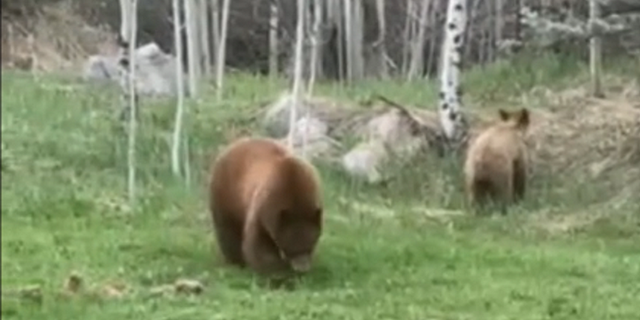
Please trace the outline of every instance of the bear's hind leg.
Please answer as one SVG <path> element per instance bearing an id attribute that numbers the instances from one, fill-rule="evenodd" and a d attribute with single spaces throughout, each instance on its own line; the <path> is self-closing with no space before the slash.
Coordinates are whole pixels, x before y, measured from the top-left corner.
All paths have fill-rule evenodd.
<path id="1" fill-rule="evenodd" d="M 473 208 L 476 215 L 486 215 L 492 204 L 495 192 L 492 180 L 486 179 L 480 179 L 476 178 L 470 183 L 469 192 L 469 202 Z"/>
<path id="2" fill-rule="evenodd" d="M 513 181 L 514 195 L 514 200 L 519 201 L 523 199 L 525 192 L 527 175 L 526 168 L 525 164 L 523 160 L 515 160 L 514 163 Z"/>
<path id="3" fill-rule="evenodd" d="M 500 180 L 497 180 L 495 184 L 496 189 L 495 198 L 495 203 L 500 212 L 504 215 L 507 214 L 508 208 L 514 201 L 513 178 L 513 169 L 508 170 L 499 176 Z"/>

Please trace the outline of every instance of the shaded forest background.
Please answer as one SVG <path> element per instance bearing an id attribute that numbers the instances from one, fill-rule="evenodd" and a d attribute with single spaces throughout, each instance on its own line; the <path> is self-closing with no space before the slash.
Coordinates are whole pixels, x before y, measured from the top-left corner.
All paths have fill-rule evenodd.
<path id="1" fill-rule="evenodd" d="M 11 34 L 22 33 L 28 41 L 22 47 L 36 47 L 39 38 L 28 35 L 36 29 L 39 22 L 34 18 L 48 16 L 43 8 L 64 3 L 68 17 L 56 17 L 64 23 L 70 24 L 71 16 L 76 18 L 74 29 L 52 31 L 50 37 L 45 37 L 54 42 L 50 51 L 58 51 L 62 59 L 77 60 L 104 51 L 105 34 L 115 35 L 120 23 L 119 1 L 95 0 L 2 0 L 2 23 L 3 49 Z M 551 20 L 564 22 L 576 20 L 586 21 L 588 14 L 588 1 L 574 0 L 534 0 L 502 1 L 506 5 L 498 11 L 495 6 L 496 1 L 479 0 L 470 2 L 470 17 L 464 61 L 467 66 L 491 62 L 501 55 L 507 42 L 518 43 L 516 49 L 533 42 L 532 37 L 521 23 L 520 9 L 524 6 L 530 8 Z M 268 42 L 270 0 L 235 0 L 231 2 L 226 64 L 227 68 L 263 73 L 267 73 L 269 49 Z M 165 52 L 174 53 L 170 0 L 139 0 L 139 44 L 155 41 Z M 391 74 L 401 73 L 402 65 L 406 63 L 407 39 L 405 33 L 407 21 L 407 1 L 385 1 L 386 29 L 384 35 L 388 68 Z M 436 75 L 446 0 L 433 0 L 434 10 L 430 13 L 425 32 L 423 75 Z M 365 76 L 378 76 L 380 60 L 374 58 L 379 35 L 379 29 L 375 8 L 375 0 L 364 0 L 363 49 Z M 295 0 L 277 0 L 280 12 L 279 39 L 280 54 L 279 61 L 283 72 L 289 64 L 295 26 Z M 326 77 L 337 78 L 344 72 L 337 69 L 338 50 L 335 26 L 324 24 L 322 34 L 322 68 Z M 640 31 L 627 30 L 605 38 L 604 57 L 620 54 L 636 54 L 640 49 Z M 542 45 L 534 45 L 535 49 L 562 50 L 586 58 L 587 54 L 585 38 L 559 42 L 549 40 Z M 640 1 L 628 0 L 603 1 L 603 17 L 621 13 L 640 12 Z M 7 43 L 11 50 L 3 50 L 3 64 L 12 59 L 14 65 L 20 67 L 20 57 L 15 58 L 19 44 Z M 72 48 L 64 40 L 51 40 L 52 36 L 69 38 L 72 31 L 83 38 Z M 501 13 L 503 20 L 500 35 L 496 34 L 494 19 L 497 12 Z M 420 19 L 416 11 L 409 19 Z M 103 31 L 100 35 L 93 28 L 98 28 Z"/>

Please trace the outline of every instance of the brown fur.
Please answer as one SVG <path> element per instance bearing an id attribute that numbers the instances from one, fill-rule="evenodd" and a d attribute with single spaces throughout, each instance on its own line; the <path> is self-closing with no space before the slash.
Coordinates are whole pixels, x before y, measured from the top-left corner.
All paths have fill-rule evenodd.
<path id="1" fill-rule="evenodd" d="M 240 266 L 248 266 L 260 274 L 271 275 L 287 273 L 296 268 L 296 261 L 304 260 L 305 267 L 297 271 L 306 271 L 310 265 L 312 255 L 322 231 L 322 209 L 320 180 L 314 167 L 307 162 L 292 155 L 286 147 L 271 139 L 255 138 L 241 138 L 223 150 L 213 165 L 210 183 L 210 207 L 218 244 L 223 255 L 228 262 Z"/>
<path id="2" fill-rule="evenodd" d="M 529 111 L 525 108 L 515 112 L 510 112 L 500 109 L 498 113 L 500 117 L 499 121 L 482 132 L 471 144 L 468 149 L 464 168 L 466 191 L 469 204 L 482 206 L 490 200 L 504 204 L 511 203 L 519 200 L 523 197 L 525 192 L 527 165 L 527 150 L 523 136 L 529 126 Z"/>

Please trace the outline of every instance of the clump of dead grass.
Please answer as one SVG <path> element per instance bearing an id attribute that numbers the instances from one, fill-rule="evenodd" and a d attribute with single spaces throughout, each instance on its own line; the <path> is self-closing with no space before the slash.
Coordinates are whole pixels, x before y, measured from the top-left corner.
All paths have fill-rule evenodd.
<path id="1" fill-rule="evenodd" d="M 587 84 L 559 92 L 538 88 L 529 94 L 543 96 L 543 100 L 547 103 L 547 108 L 538 109 L 533 112 L 532 123 L 528 138 L 535 174 L 546 179 L 561 179 L 565 188 L 579 184 L 588 185 L 597 189 L 599 198 L 585 203 L 580 207 L 562 213 L 544 212 L 531 217 L 533 224 L 550 233 L 584 230 L 603 221 L 613 221 L 615 212 L 622 221 L 630 219 L 627 211 L 619 208 L 636 200 L 640 190 L 640 86 L 636 80 L 609 76 L 604 80 L 606 93 L 606 98 L 599 99 L 591 96 Z"/>
<path id="2" fill-rule="evenodd" d="M 549 90 L 542 90 L 549 109 L 534 112 L 529 138 L 533 160 L 537 167 L 552 175 L 581 171 L 593 179 L 608 178 L 611 171 L 625 171 L 619 178 L 625 179 L 624 186 L 640 182 L 640 88 L 637 82 L 629 79 L 609 77 L 605 80 L 607 97 L 602 99 L 595 98 L 591 96 L 587 85 L 560 92 L 553 92 Z M 540 94 L 539 90 L 531 94 Z"/>

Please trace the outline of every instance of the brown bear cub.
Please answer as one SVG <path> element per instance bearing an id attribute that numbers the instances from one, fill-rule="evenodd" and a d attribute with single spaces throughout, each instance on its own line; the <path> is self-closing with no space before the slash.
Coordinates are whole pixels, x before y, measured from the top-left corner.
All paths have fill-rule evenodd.
<path id="1" fill-rule="evenodd" d="M 219 248 L 226 261 L 237 266 L 247 266 L 263 275 L 279 277 L 295 272 L 304 273 L 310 269 L 314 250 L 322 231 L 323 215 L 320 180 L 316 170 L 311 164 L 295 156 L 283 145 L 274 140 L 263 138 L 241 138 L 224 149 L 213 164 L 210 185 L 210 209 Z"/>
<path id="2" fill-rule="evenodd" d="M 527 150 L 524 139 L 524 135 L 529 126 L 530 121 L 528 109 L 524 108 L 518 111 L 510 112 L 501 109 L 498 111 L 500 120 L 479 134 L 477 138 L 469 146 L 464 166 L 465 184 L 469 205 L 482 207 L 490 201 L 502 204 L 502 209 L 505 210 L 505 204 L 520 200 L 524 195 L 525 190 L 527 166 Z"/>

